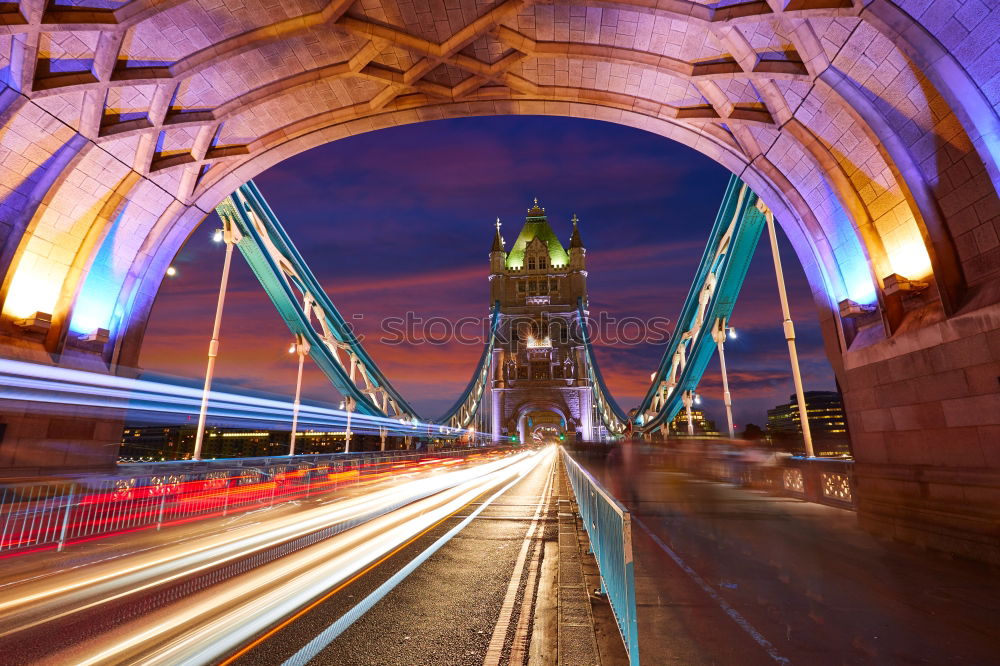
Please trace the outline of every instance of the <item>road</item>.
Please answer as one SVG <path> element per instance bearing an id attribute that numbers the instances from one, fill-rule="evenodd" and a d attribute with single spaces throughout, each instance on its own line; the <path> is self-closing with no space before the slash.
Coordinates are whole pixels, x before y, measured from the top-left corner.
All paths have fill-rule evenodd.
<path id="1" fill-rule="evenodd" d="M 205 524 L 124 541 L 103 543 L 88 556 L 82 544 L 77 552 L 41 553 L 5 562 L 0 587 L 0 662 L 14 664 L 336 663 L 340 664 L 505 663 L 513 650 L 518 658 L 526 654 L 534 620 L 531 614 L 543 541 L 553 538 L 550 495 L 555 455 L 551 449 L 420 475 L 355 494 L 255 512 L 215 529 Z"/>
<path id="2" fill-rule="evenodd" d="M 633 534 L 641 656 L 644 664 L 984 664 L 1000 664 L 1000 577 L 995 569 L 926 552 L 904 544 L 879 540 L 860 530 L 851 511 L 784 498 L 699 479 L 657 465 L 648 459 L 634 460 L 628 470 L 620 462 L 581 457 L 581 462 L 633 511 Z"/>

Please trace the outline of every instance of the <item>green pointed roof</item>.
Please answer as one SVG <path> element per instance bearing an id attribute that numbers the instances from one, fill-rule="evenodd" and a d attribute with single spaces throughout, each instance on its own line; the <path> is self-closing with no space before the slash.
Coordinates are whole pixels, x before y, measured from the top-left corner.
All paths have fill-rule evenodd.
<path id="1" fill-rule="evenodd" d="M 525 223 L 510 251 L 506 260 L 506 268 L 520 269 L 524 267 L 525 250 L 528 244 L 536 238 L 540 239 L 547 246 L 551 266 L 566 266 L 569 262 L 568 254 L 549 225 L 543 208 L 539 206 L 536 198 L 533 207 L 528 212 Z"/>

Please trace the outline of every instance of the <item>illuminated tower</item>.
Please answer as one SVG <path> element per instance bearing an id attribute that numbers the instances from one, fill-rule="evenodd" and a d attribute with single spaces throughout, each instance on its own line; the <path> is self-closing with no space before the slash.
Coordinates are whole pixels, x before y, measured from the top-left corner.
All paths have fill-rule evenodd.
<path id="1" fill-rule="evenodd" d="M 490 302 L 500 305 L 498 341 L 493 353 L 492 424 L 494 439 L 518 437 L 521 442 L 529 441 L 534 435 L 592 438 L 592 394 L 578 319 L 579 303 L 587 308 L 585 249 L 581 240 L 576 215 L 572 218 L 573 228 L 568 250 L 561 244 L 536 199 L 518 236 L 508 252 L 498 222 L 490 255 Z"/>

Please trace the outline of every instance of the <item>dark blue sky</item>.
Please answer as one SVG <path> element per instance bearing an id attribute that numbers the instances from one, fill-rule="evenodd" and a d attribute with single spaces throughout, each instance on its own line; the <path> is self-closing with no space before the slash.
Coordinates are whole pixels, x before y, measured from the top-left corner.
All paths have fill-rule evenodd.
<path id="1" fill-rule="evenodd" d="M 677 316 L 727 183 L 728 171 L 689 148 L 637 129 L 590 120 L 524 116 L 443 120 L 363 134 L 320 147 L 286 161 L 254 179 L 341 312 L 368 336 L 367 348 L 391 380 L 424 416 L 435 417 L 454 401 L 468 380 L 482 349 L 467 345 L 379 345 L 379 321 L 390 316 L 457 317 L 486 314 L 488 303 L 488 255 L 495 217 L 500 216 L 509 247 L 536 195 L 547 211 L 551 225 L 566 245 L 572 213 L 577 213 L 588 260 L 591 315 L 604 311 L 615 317 Z M 149 325 L 141 363 L 145 369 L 191 377 L 201 376 L 224 250 L 209 240 L 218 223 L 213 214 L 194 234 L 175 262 L 179 274 L 164 282 Z M 732 321 L 740 336 L 726 347 L 737 423 L 764 422 L 766 408 L 787 400 L 792 389 L 770 254 L 763 236 Z M 294 361 L 286 352 L 291 335 L 237 253 L 227 303 L 217 375 L 222 383 L 290 394 L 294 384 Z M 807 389 L 834 389 L 832 372 L 823 353 L 815 310 L 798 261 L 784 237 L 780 238 Z M 599 345 L 597 356 L 614 395 L 626 410 L 635 405 L 662 353 L 662 345 Z M 723 426 L 717 361 L 712 361 L 701 390 L 706 411 Z M 332 403 L 340 398 L 317 370 L 307 371 L 305 396 Z"/>

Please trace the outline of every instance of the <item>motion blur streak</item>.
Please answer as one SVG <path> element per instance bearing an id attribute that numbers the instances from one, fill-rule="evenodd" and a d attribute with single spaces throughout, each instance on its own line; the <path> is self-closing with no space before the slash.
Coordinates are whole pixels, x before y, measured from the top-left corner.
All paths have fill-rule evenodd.
<path id="1" fill-rule="evenodd" d="M 516 477 L 481 503 L 477 508 L 394 575 L 336 621 L 328 627 L 290 658 L 284 662 L 284 666 L 304 666 L 409 575 L 462 530 L 494 501 L 518 482 L 530 469 L 525 469 Z M 550 449 L 545 455 L 546 460 L 554 452 Z"/>
<path id="2" fill-rule="evenodd" d="M 533 453 L 522 453 L 499 462 L 485 464 L 474 469 L 442 472 L 442 476 L 459 475 L 459 484 L 306 549 L 257 568 L 252 572 L 188 597 L 109 634 L 55 655 L 45 663 L 105 664 L 116 663 L 171 664 L 203 664 L 219 659 L 397 547 L 495 487 L 522 476 L 536 466 L 544 456 Z"/>
<path id="3" fill-rule="evenodd" d="M 0 385 L 5 399 L 20 400 L 48 404 L 54 410 L 67 406 L 85 406 L 97 408 L 112 408 L 159 414 L 194 415 L 198 413 L 202 393 L 201 389 L 145 380 L 135 379 L 10 360 L 0 359 Z M 213 420 L 225 419 L 229 425 L 246 425 L 276 423 L 288 424 L 292 419 L 293 402 L 217 391 L 211 391 L 209 415 Z M 379 427 L 388 428 L 389 434 L 411 434 L 421 428 L 444 434 L 463 434 L 467 432 L 434 424 L 372 416 L 356 413 L 352 417 L 352 431 L 377 433 Z M 334 427 L 347 425 L 347 411 L 302 404 L 298 418 L 300 427 Z"/>
<path id="4" fill-rule="evenodd" d="M 95 564 L 80 570 L 61 571 L 47 577 L 26 582 L 8 590 L 0 604 L 0 638 L 4 636 L 112 601 L 230 561 L 238 560 L 332 525 L 342 525 L 345 530 L 394 511 L 409 504 L 470 483 L 494 483 L 493 476 L 524 462 L 525 453 L 464 468 L 430 471 L 430 476 L 409 481 L 362 495 L 278 516 L 262 515 L 259 521 L 227 532 L 209 534 L 193 542 L 180 543 Z M 393 517 L 407 514 L 397 512 Z"/>

